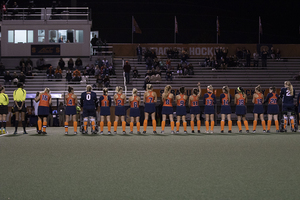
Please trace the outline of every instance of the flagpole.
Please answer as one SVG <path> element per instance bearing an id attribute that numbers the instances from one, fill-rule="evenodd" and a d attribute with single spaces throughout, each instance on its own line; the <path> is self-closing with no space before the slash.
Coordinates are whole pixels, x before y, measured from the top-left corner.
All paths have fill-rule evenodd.
<path id="1" fill-rule="evenodd" d="M 133 43 L 133 27 L 134 26 L 133 22 L 134 24 L 133 19 L 133 15 L 132 17 L 132 32 L 131 30 L 132 34 L 132 45 Z"/>
<path id="2" fill-rule="evenodd" d="M 261 26 L 260 28 L 261 24 L 260 25 L 261 21 L 260 16 L 259 17 L 259 32 L 258 30 L 259 36 L 259 45 L 260 43 L 260 32 Z"/>
<path id="3" fill-rule="evenodd" d="M 174 19 L 175 21 L 174 34 L 174 43 L 176 43 L 176 15 Z"/>
<path id="4" fill-rule="evenodd" d="M 218 33 L 219 35 L 218 30 L 219 32 L 218 28 L 219 30 L 218 23 L 218 15 L 217 17 L 217 25 L 216 23 L 217 27 L 217 45 L 218 43 Z"/>

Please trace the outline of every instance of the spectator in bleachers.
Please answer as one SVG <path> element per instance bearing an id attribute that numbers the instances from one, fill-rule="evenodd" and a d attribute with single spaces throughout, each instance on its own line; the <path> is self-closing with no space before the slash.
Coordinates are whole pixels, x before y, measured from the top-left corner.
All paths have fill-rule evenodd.
<path id="1" fill-rule="evenodd" d="M 57 66 L 56 70 L 55 71 L 55 78 L 58 79 L 62 79 L 62 71 L 60 67 L 61 66 Z"/>
<path id="2" fill-rule="evenodd" d="M 65 66 L 65 63 L 63 59 L 61 57 L 58 63 L 58 66 L 61 67 L 59 68 L 63 70 Z"/>
<path id="3" fill-rule="evenodd" d="M 99 66 L 97 65 L 95 69 L 95 74 L 94 74 L 96 78 L 100 73 L 101 72 Z"/>
<path id="4" fill-rule="evenodd" d="M 188 61 L 187 60 L 189 57 L 188 53 L 184 50 L 183 49 L 181 56 L 181 63 L 185 63 L 188 64 Z"/>
<path id="5" fill-rule="evenodd" d="M 183 73 L 183 68 L 181 64 L 178 64 L 177 69 L 177 73 L 178 75 L 182 75 Z"/>
<path id="6" fill-rule="evenodd" d="M 96 65 L 101 66 L 102 65 L 102 61 L 101 60 L 99 56 L 95 62 L 95 66 L 98 66 Z"/>
<path id="7" fill-rule="evenodd" d="M 78 57 L 76 61 L 75 62 L 75 69 L 82 70 L 83 69 L 83 65 L 82 60 Z"/>
<path id="8" fill-rule="evenodd" d="M 211 61 L 209 57 L 210 56 L 206 56 L 204 62 L 204 67 L 210 67 Z"/>
<path id="9" fill-rule="evenodd" d="M 20 69 L 20 72 L 26 73 L 26 68 L 25 63 L 22 63 L 22 65 Z"/>
<path id="10" fill-rule="evenodd" d="M 167 59 L 166 64 L 166 69 L 164 70 L 171 69 L 171 60 L 169 59 Z"/>
<path id="11" fill-rule="evenodd" d="M 103 76 L 102 78 L 101 74 L 100 74 L 96 76 L 96 81 L 98 88 L 100 88 L 103 82 Z"/>
<path id="12" fill-rule="evenodd" d="M 25 61 L 23 57 L 19 63 L 19 66 L 17 68 L 21 70 L 23 65 L 23 62 L 25 66 Z"/>
<path id="13" fill-rule="evenodd" d="M 219 61 L 219 62 L 215 59 L 212 64 L 212 70 L 216 70 L 220 68 L 220 62 L 222 61 Z"/>
<path id="14" fill-rule="evenodd" d="M 219 48 L 221 47 L 218 47 L 215 49 L 216 61 L 219 62 L 221 61 L 222 53 L 221 51 L 223 50 Z"/>
<path id="15" fill-rule="evenodd" d="M 153 62 L 153 61 L 149 56 L 146 60 L 146 69 L 148 70 L 152 70 Z"/>
<path id="16" fill-rule="evenodd" d="M 258 67 L 259 65 L 259 55 L 255 49 L 255 52 L 253 54 L 253 67 Z"/>
<path id="17" fill-rule="evenodd" d="M 41 58 L 37 60 L 36 63 L 36 68 L 39 70 L 41 70 L 46 67 L 45 64 L 45 62 L 43 58 Z"/>
<path id="18" fill-rule="evenodd" d="M 151 55 L 150 56 L 153 61 L 156 57 L 157 59 L 157 56 L 155 51 L 152 47 L 151 51 Z"/>
<path id="19" fill-rule="evenodd" d="M 50 79 L 54 78 L 54 74 L 55 72 L 52 66 L 50 66 L 47 70 L 46 72 L 48 80 L 49 79 Z"/>
<path id="20" fill-rule="evenodd" d="M 125 73 L 126 83 L 129 84 L 130 82 L 130 75 L 131 67 L 128 61 L 126 61 L 123 67 L 123 69 Z"/>
<path id="21" fill-rule="evenodd" d="M 105 65 L 107 68 L 109 66 L 109 62 L 106 58 L 105 56 L 102 61 L 102 65 Z"/>
<path id="22" fill-rule="evenodd" d="M 25 84 L 25 81 L 26 77 L 24 73 L 22 71 L 18 77 L 19 82 L 21 82 L 21 83 Z"/>
<path id="23" fill-rule="evenodd" d="M 135 65 L 133 72 L 133 78 L 138 78 L 138 71 Z"/>
<path id="24" fill-rule="evenodd" d="M 275 56 L 276 56 L 276 60 L 280 60 L 281 58 L 281 54 L 280 49 L 277 48 Z"/>
<path id="25" fill-rule="evenodd" d="M 4 81 L 5 79 L 4 85 L 11 85 L 12 80 L 13 80 L 12 76 L 11 76 L 9 71 L 6 71 L 5 75 L 4 76 Z"/>
<path id="26" fill-rule="evenodd" d="M 153 59 L 153 64 L 152 68 L 156 69 L 159 65 L 159 61 L 158 58 L 154 58 L 156 59 Z"/>
<path id="27" fill-rule="evenodd" d="M 227 46 L 227 48 L 223 47 L 222 51 L 220 48 L 221 53 L 221 57 L 227 62 L 228 48 Z"/>
<path id="28" fill-rule="evenodd" d="M 85 76 L 88 76 L 89 74 L 86 69 L 83 71 L 83 75 Z"/>
<path id="29" fill-rule="evenodd" d="M 95 68 L 93 64 L 91 64 L 91 65 L 87 70 L 86 68 L 88 75 L 94 75 L 95 73 Z"/>
<path id="30" fill-rule="evenodd" d="M 237 48 L 236 53 L 237 60 L 238 59 L 242 59 L 243 55 L 243 53 L 240 48 Z"/>
<path id="31" fill-rule="evenodd" d="M 138 59 L 139 64 L 141 61 L 142 63 L 142 47 L 139 45 L 141 44 L 139 44 L 136 49 L 136 52 Z"/>
<path id="32" fill-rule="evenodd" d="M 150 84 L 150 78 L 148 77 L 146 77 L 144 81 L 143 88 L 145 91 L 146 89 L 146 85 L 149 84 Z"/>
<path id="33" fill-rule="evenodd" d="M 110 83 L 110 80 L 108 75 L 105 75 L 104 80 L 103 78 L 104 85 L 105 87 L 109 87 Z"/>
<path id="34" fill-rule="evenodd" d="M 251 55 L 250 50 L 247 49 L 246 52 L 246 67 L 250 67 L 251 59 Z"/>
<path id="35" fill-rule="evenodd" d="M 25 63 L 25 66 L 28 66 L 29 63 L 31 67 L 32 65 L 33 67 L 33 63 L 29 57 L 28 57 Z"/>
<path id="36" fill-rule="evenodd" d="M 275 51 L 273 47 L 271 47 L 270 50 L 269 54 L 270 54 L 271 59 L 275 59 Z"/>
<path id="37" fill-rule="evenodd" d="M 150 81 L 155 81 L 156 79 L 156 72 L 154 67 L 151 72 Z"/>
<path id="38" fill-rule="evenodd" d="M 1 61 L 0 63 L 0 76 L 4 75 L 5 69 L 5 67 Z"/>
<path id="39" fill-rule="evenodd" d="M 172 70 L 171 72 L 169 68 L 166 72 L 166 81 L 168 81 L 168 80 L 172 81 L 173 77 L 172 74 Z"/>
<path id="40" fill-rule="evenodd" d="M 157 70 L 155 72 L 155 80 L 156 82 L 160 82 L 161 80 L 161 73 L 159 68 L 157 68 Z"/>
<path id="41" fill-rule="evenodd" d="M 194 75 L 194 68 L 191 62 L 188 66 L 189 71 L 189 75 Z"/>
<path id="42" fill-rule="evenodd" d="M 31 70 L 30 70 L 28 71 L 27 71 L 25 75 L 26 75 L 26 78 L 31 79 L 33 78 L 33 75 Z"/>
<path id="43" fill-rule="evenodd" d="M 267 66 L 267 59 L 268 53 L 264 47 L 261 53 L 262 67 L 262 68 L 266 68 Z"/>
<path id="44" fill-rule="evenodd" d="M 173 52 L 173 57 L 174 59 L 178 59 L 179 57 L 179 52 L 176 46 L 173 51 L 174 53 Z"/>
<path id="45" fill-rule="evenodd" d="M 69 83 L 72 79 L 72 74 L 71 70 L 68 70 L 66 74 L 66 79 Z"/>
<path id="46" fill-rule="evenodd" d="M 227 69 L 228 64 L 227 63 L 223 57 L 220 64 L 221 69 Z"/>
<path id="47" fill-rule="evenodd" d="M 115 69 L 112 63 L 110 63 L 108 70 L 109 68 L 109 75 L 111 76 L 112 75 L 116 75 L 115 70 Z"/>
<path id="48" fill-rule="evenodd" d="M 73 76 L 72 80 L 75 82 L 80 82 L 81 80 L 81 74 L 79 70 L 77 69 L 73 72 Z"/>
<path id="49" fill-rule="evenodd" d="M 106 65 L 103 65 L 103 68 L 102 70 L 103 78 L 104 76 L 109 74 L 109 71 Z"/>
<path id="50" fill-rule="evenodd" d="M 12 77 L 13 80 L 12 81 L 14 84 L 15 86 L 19 81 L 18 76 L 16 72 L 15 71 Z"/>
<path id="51" fill-rule="evenodd" d="M 145 73 L 145 77 L 149 77 L 149 80 L 152 75 L 152 71 L 151 70 L 147 70 L 146 75 Z"/>
<path id="52" fill-rule="evenodd" d="M 174 53 L 172 47 L 171 47 L 167 50 L 166 54 L 167 52 L 167 57 L 168 59 L 172 59 L 174 55 Z"/>
<path id="53" fill-rule="evenodd" d="M 74 62 L 72 58 L 70 58 L 68 62 L 68 69 L 73 70 L 74 66 Z"/>
<path id="54" fill-rule="evenodd" d="M 146 47 L 144 55 L 144 59 L 147 63 L 147 59 L 150 57 L 151 59 L 151 52 L 148 47 L 147 49 Z"/>

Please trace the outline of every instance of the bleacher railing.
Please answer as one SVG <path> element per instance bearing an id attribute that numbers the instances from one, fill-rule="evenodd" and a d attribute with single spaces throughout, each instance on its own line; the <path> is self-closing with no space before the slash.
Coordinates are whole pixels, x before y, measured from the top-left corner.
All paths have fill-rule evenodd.
<path id="1" fill-rule="evenodd" d="M 57 20 L 82 20 L 91 21 L 91 10 L 87 7 L 58 7 L 54 8 L 50 7 L 51 8 L 7 8 L 6 12 L 2 13 L 2 20 L 42 20 L 46 21 Z"/>

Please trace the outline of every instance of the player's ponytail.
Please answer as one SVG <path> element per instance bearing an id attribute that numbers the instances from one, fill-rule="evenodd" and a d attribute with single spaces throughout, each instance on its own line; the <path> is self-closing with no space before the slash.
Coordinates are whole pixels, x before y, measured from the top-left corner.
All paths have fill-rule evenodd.
<path id="1" fill-rule="evenodd" d="M 71 93 L 73 89 L 73 87 L 69 86 L 68 87 L 68 92 Z"/>
<path id="2" fill-rule="evenodd" d="M 117 86 L 115 91 L 118 93 L 119 92 L 124 89 L 120 86 Z"/>
<path id="3" fill-rule="evenodd" d="M 180 91 L 181 94 L 184 94 L 185 90 L 185 87 L 180 87 L 179 91 Z"/>
<path id="4" fill-rule="evenodd" d="M 272 92 L 275 92 L 276 91 L 276 87 L 274 86 L 273 86 L 269 88 Z"/>
<path id="5" fill-rule="evenodd" d="M 285 81 L 284 83 L 286 88 L 287 86 L 288 88 L 288 89 L 290 92 L 291 96 L 295 95 L 293 93 L 293 87 L 290 81 Z"/>
<path id="6" fill-rule="evenodd" d="M 193 94 L 197 95 L 199 91 L 198 92 L 198 88 L 193 88 Z"/>
<path id="7" fill-rule="evenodd" d="M 50 89 L 49 88 L 45 88 L 44 91 L 44 93 L 49 93 L 50 91 Z"/>
<path id="8" fill-rule="evenodd" d="M 211 92 L 213 92 L 213 87 L 214 86 L 210 85 L 206 87 L 208 88 L 207 89 Z"/>
<path id="9" fill-rule="evenodd" d="M 256 88 L 255 86 L 255 90 L 258 90 L 256 91 L 261 92 L 261 86 L 259 84 Z"/>
<path id="10" fill-rule="evenodd" d="M 225 92 L 225 93 L 229 95 L 227 95 L 228 99 L 228 102 L 230 102 L 230 90 L 228 86 L 226 85 L 227 86 L 223 86 L 222 88 Z"/>
<path id="11" fill-rule="evenodd" d="M 107 88 L 103 88 L 103 95 L 107 95 L 108 93 L 108 89 Z"/>
<path id="12" fill-rule="evenodd" d="M 91 85 L 87 85 L 86 88 L 87 92 L 91 92 L 92 88 L 92 86 Z"/>
<path id="13" fill-rule="evenodd" d="M 169 93 L 172 87 L 170 85 L 166 85 L 168 86 L 165 86 L 163 96 L 165 98 L 167 98 L 168 93 Z"/>
<path id="14" fill-rule="evenodd" d="M 237 89 L 240 93 L 244 94 L 245 93 L 243 88 L 239 86 Z"/>
<path id="15" fill-rule="evenodd" d="M 133 88 L 132 93 L 133 95 L 137 95 L 138 90 L 135 88 Z"/>
<path id="16" fill-rule="evenodd" d="M 152 90 L 153 88 L 152 84 L 147 84 L 146 87 L 147 90 Z"/>

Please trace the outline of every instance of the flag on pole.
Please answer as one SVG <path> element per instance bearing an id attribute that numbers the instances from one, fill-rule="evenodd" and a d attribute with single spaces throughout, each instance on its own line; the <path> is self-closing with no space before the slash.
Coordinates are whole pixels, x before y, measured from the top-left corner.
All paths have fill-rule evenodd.
<path id="1" fill-rule="evenodd" d="M 175 18 L 175 33 L 178 33 L 178 25 L 176 15 Z"/>
<path id="2" fill-rule="evenodd" d="M 261 19 L 259 15 L 259 34 L 263 35 L 261 34 L 263 34 L 262 25 Z"/>
<path id="3" fill-rule="evenodd" d="M 142 32 L 137 23 L 133 16 L 132 17 L 132 32 L 135 33 L 141 34 Z"/>
<path id="4" fill-rule="evenodd" d="M 220 36 L 220 30 L 218 17 L 217 15 L 216 27 L 217 25 L 217 35 Z"/>

